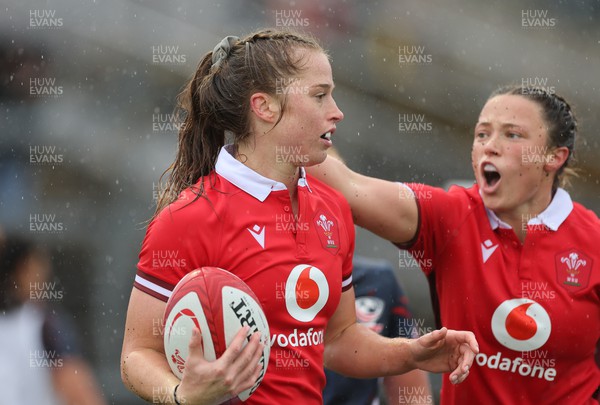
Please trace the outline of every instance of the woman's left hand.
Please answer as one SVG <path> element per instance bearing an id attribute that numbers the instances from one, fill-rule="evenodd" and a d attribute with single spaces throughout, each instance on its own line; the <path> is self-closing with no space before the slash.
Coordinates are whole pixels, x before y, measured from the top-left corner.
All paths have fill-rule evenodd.
<path id="1" fill-rule="evenodd" d="M 411 342 L 411 352 L 413 356 L 414 365 L 420 369 L 432 372 L 451 372 L 450 376 L 450 380 L 454 385 L 462 382 L 467 378 L 471 366 L 477 353 L 479 353 L 479 347 L 473 332 L 449 330 L 445 327 L 427 334 Z"/>

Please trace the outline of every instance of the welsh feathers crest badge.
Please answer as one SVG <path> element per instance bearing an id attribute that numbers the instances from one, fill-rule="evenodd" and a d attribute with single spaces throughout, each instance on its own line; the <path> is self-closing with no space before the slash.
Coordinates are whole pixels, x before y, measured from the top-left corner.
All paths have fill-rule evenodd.
<path id="1" fill-rule="evenodd" d="M 569 250 L 559 253 L 555 257 L 555 264 L 557 279 L 558 283 L 569 292 L 576 292 L 585 288 L 588 286 L 592 268 L 593 260 L 583 253 L 575 249 L 569 249 Z"/>
<path id="2" fill-rule="evenodd" d="M 314 220 L 315 228 L 323 248 L 335 255 L 339 252 L 339 243 L 340 245 L 338 224 L 336 218 L 328 212 L 320 211 L 315 215 Z"/>

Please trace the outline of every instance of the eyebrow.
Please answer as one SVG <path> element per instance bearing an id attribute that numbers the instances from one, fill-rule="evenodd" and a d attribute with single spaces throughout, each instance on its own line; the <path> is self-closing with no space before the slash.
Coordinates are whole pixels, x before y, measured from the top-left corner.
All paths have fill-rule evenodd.
<path id="1" fill-rule="evenodd" d="M 509 123 L 505 123 L 500 126 L 503 128 L 513 128 L 526 129 L 522 126 L 517 124 Z M 481 126 L 479 125 L 485 126 L 489 126 L 493 125 L 491 123 L 487 121 L 482 121 L 484 122 L 477 122 L 476 126 Z"/>
<path id="2" fill-rule="evenodd" d="M 332 89 L 336 86 L 335 85 L 331 85 L 326 83 L 324 84 L 316 84 L 309 87 L 312 88 L 317 88 Z"/>

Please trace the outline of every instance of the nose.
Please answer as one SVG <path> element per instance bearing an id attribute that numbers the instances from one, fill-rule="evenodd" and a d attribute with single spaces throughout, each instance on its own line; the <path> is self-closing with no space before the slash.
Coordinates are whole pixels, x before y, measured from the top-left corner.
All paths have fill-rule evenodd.
<path id="1" fill-rule="evenodd" d="M 331 118 L 334 122 L 338 122 L 342 120 L 343 120 L 344 116 L 343 112 L 339 109 L 335 101 L 334 99 L 332 109 Z"/>
<path id="2" fill-rule="evenodd" d="M 487 155 L 499 155 L 500 153 L 500 148 L 498 136 L 497 134 L 493 133 L 486 139 L 482 141 L 484 149 L 484 153 Z"/>

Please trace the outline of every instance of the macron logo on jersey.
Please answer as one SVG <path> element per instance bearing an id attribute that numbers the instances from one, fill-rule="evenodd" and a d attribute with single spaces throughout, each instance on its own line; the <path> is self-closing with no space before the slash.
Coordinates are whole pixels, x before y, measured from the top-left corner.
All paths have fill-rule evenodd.
<path id="1" fill-rule="evenodd" d="M 481 245 L 483 261 L 483 263 L 486 263 L 487 261 L 494 252 L 497 249 L 498 245 L 493 245 L 492 241 L 489 239 L 484 242 Z"/>
<path id="2" fill-rule="evenodd" d="M 260 245 L 264 250 L 265 247 L 265 226 L 263 225 L 262 227 L 256 224 L 251 228 L 247 228 L 247 229 L 253 237 Z"/>

